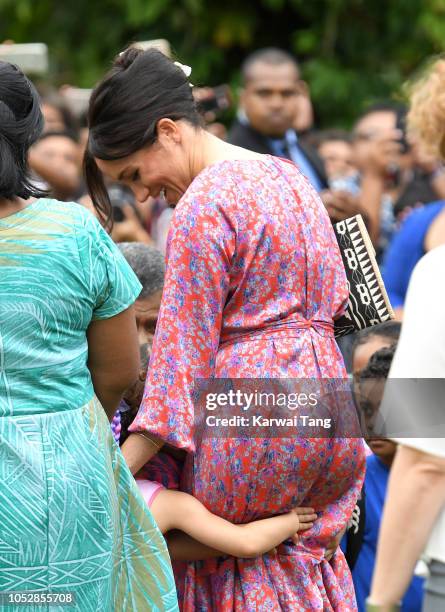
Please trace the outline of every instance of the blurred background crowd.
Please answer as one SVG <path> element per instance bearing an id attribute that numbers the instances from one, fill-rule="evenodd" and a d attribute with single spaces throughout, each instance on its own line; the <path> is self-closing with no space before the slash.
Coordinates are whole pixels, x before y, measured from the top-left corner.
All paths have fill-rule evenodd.
<path id="1" fill-rule="evenodd" d="M 217 135 L 249 149 L 290 158 L 297 163 L 318 190 L 333 222 L 362 213 L 378 255 L 389 296 L 398 318 L 402 318 L 404 301 L 411 271 L 422 254 L 445 241 L 445 219 L 441 201 L 445 196 L 445 172 L 441 161 L 419 146 L 414 135 L 405 134 L 405 83 L 417 73 L 427 57 L 442 51 L 445 31 L 444 5 L 436 0 L 365 3 L 360 0 L 309 3 L 298 0 L 265 0 L 220 6 L 205 0 L 170 2 L 162 0 L 94 3 L 69 7 L 45 0 L 37 8 L 28 0 L 1 3 L 0 40 L 16 44 L 1 47 L 0 56 L 22 66 L 33 79 L 41 93 L 46 125 L 45 134 L 32 150 L 29 160 L 37 178 L 56 198 L 90 205 L 82 178 L 81 161 L 87 137 L 86 112 L 90 89 L 115 55 L 131 41 L 164 40 L 156 43 L 166 52 L 192 67 L 195 94 L 209 129 Z M 121 186 L 109 185 L 114 214 L 113 238 L 118 242 L 133 241 L 152 244 L 164 253 L 171 211 L 162 199 L 139 202 Z"/>
<path id="2" fill-rule="evenodd" d="M 300 61 L 290 50 L 272 46 L 256 49 L 238 60 L 236 84 L 210 84 L 199 80 L 200 69 L 192 66 L 195 97 L 208 130 L 230 142 L 251 150 L 287 158 L 295 162 L 320 194 L 333 223 L 360 213 L 363 217 L 375 247 L 391 302 L 399 319 L 403 317 L 403 307 L 410 275 L 416 263 L 424 253 L 445 242 L 445 213 L 442 201 L 445 196 L 445 168 L 440 160 L 420 146 L 414 133 L 407 133 L 403 89 L 397 87 L 392 91 L 379 86 L 365 94 L 351 82 L 348 102 L 329 116 L 325 108 L 331 106 L 342 80 L 319 98 L 317 76 L 310 70 L 311 60 Z M 82 177 L 82 157 L 88 135 L 86 116 L 90 89 L 77 87 L 86 78 L 83 71 L 78 72 L 80 82 L 58 84 L 69 70 L 57 72 L 57 46 L 6 41 L 0 48 L 0 56 L 18 64 L 33 78 L 40 92 L 45 120 L 45 133 L 30 151 L 29 162 L 37 180 L 57 199 L 78 202 L 92 208 Z M 109 193 L 113 208 L 113 239 L 117 242 L 140 242 L 154 246 L 164 253 L 172 210 L 162 198 L 137 201 L 130 191 L 119 185 L 109 184 Z M 141 42 L 145 46 L 156 45 L 169 55 L 173 49 L 166 39 Z M 226 73 L 218 71 L 230 81 L 232 66 L 231 59 Z M 380 76 L 385 81 L 385 69 L 382 64 Z M 180 55 L 181 61 L 187 62 L 189 57 Z"/>

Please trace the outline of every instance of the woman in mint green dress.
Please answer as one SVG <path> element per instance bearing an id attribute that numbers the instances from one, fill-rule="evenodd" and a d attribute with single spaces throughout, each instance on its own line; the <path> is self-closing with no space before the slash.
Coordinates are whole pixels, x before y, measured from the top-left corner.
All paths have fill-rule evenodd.
<path id="1" fill-rule="evenodd" d="M 138 376 L 138 345 L 132 305 L 140 291 L 140 285 L 120 253 L 96 219 L 79 205 L 42 198 L 27 176 L 26 153 L 41 132 L 42 120 L 35 89 L 22 73 L 10 64 L 0 61 L 0 516 L 0 610 L 25 609 L 8 601 L 8 591 L 74 594 L 74 607 L 26 605 L 26 610 L 69 610 L 111 612 L 177 611 L 176 593 L 166 546 L 112 437 L 107 416 L 113 414 L 125 389 Z"/>

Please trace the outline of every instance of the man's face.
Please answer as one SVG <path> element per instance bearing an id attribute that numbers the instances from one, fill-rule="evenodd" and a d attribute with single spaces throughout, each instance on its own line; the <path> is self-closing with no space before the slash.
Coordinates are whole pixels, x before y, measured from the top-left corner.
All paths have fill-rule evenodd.
<path id="1" fill-rule="evenodd" d="M 360 373 L 368 364 L 370 359 L 376 352 L 385 347 L 389 347 L 396 341 L 393 339 L 375 335 L 371 335 L 364 344 L 360 344 L 356 347 L 352 356 L 352 368 L 354 376 L 354 379 L 358 380 Z"/>
<path id="2" fill-rule="evenodd" d="M 162 290 L 159 290 L 150 296 L 145 298 L 137 299 L 134 306 L 135 308 L 136 320 L 140 345 L 147 343 L 150 351 L 153 340 L 162 297 Z"/>
<path id="3" fill-rule="evenodd" d="M 137 299 L 134 305 L 140 347 L 141 346 L 148 343 L 148 356 L 150 357 L 155 330 L 161 302 L 162 290 L 159 290 L 150 296 L 145 298 Z M 132 409 L 137 410 L 142 402 L 146 376 L 147 376 L 147 368 L 145 367 L 140 370 L 139 377 L 126 391 L 123 398 Z"/>
<path id="4" fill-rule="evenodd" d="M 252 127 L 265 136 L 278 138 L 283 136 L 287 130 L 291 128 L 295 121 L 301 88 L 301 84 L 296 67 L 291 63 L 286 63 L 279 65 L 270 65 L 266 63 L 259 62 L 250 67 L 248 79 L 241 97 L 241 104 Z"/>
<path id="5" fill-rule="evenodd" d="M 52 135 L 46 137 L 39 141 L 33 146 L 33 150 L 39 154 L 40 159 L 46 161 L 49 165 L 61 169 L 65 168 L 70 171 L 77 171 L 79 163 L 79 146 L 69 137 L 62 135 Z"/>
<path id="6" fill-rule="evenodd" d="M 365 167 L 369 156 L 369 152 L 373 145 L 373 141 L 378 138 L 385 137 L 385 135 L 391 135 L 395 129 L 397 120 L 395 112 L 390 110 L 386 111 L 378 111 L 370 113 L 357 122 L 353 132 L 354 141 L 353 142 L 353 150 L 355 162 L 360 169 Z"/>
<path id="7" fill-rule="evenodd" d="M 319 155 L 324 163 L 327 176 L 331 180 L 341 177 L 353 176 L 356 172 L 356 167 L 354 161 L 352 145 L 347 142 L 339 140 L 331 140 L 321 144 L 318 150 Z"/>

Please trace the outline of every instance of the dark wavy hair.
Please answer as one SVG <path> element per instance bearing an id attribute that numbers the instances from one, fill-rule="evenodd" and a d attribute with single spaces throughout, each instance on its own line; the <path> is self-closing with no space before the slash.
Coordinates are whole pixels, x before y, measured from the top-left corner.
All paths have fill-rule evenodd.
<path id="1" fill-rule="evenodd" d="M 0 198 L 10 200 L 17 198 L 44 197 L 48 194 L 34 185 L 30 177 L 27 161 L 28 150 L 37 141 L 41 134 L 44 122 L 40 107 L 37 91 L 27 77 L 15 65 L 0 60 Z"/>
<path id="2" fill-rule="evenodd" d="M 360 372 L 360 381 L 368 379 L 385 379 L 388 377 L 392 361 L 397 347 L 397 342 L 388 347 L 384 347 L 374 353 L 371 357 L 366 367 Z"/>
<path id="3" fill-rule="evenodd" d="M 107 226 L 111 226 L 111 206 L 102 175 L 94 159 L 109 160 L 121 159 L 155 142 L 157 137 L 157 124 L 160 119 L 185 120 L 196 127 L 201 126 L 201 120 L 197 111 L 190 84 L 182 69 L 160 51 L 153 49 L 145 50 L 131 47 L 116 58 L 112 68 L 93 91 L 90 99 L 88 115 L 89 138 L 84 158 L 84 172 L 89 193 L 101 220 Z"/>

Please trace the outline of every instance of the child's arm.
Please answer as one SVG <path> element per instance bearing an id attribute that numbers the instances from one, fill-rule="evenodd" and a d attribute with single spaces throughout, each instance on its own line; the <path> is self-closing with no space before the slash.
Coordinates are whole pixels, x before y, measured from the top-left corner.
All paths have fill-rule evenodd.
<path id="1" fill-rule="evenodd" d="M 177 561 L 197 561 L 220 557 L 225 554 L 223 551 L 212 548 L 194 539 L 184 532 L 177 530 L 172 530 L 165 534 L 165 537 L 171 559 Z"/>
<path id="2" fill-rule="evenodd" d="M 178 491 L 162 490 L 155 498 L 150 509 L 160 529 L 164 533 L 172 529 L 178 529 L 210 548 L 225 554 L 244 558 L 255 557 L 267 552 L 291 536 L 295 535 L 297 531 L 309 529 L 317 517 L 312 508 L 297 508 L 286 514 L 239 525 L 233 524 L 226 520 L 211 513 L 193 496 Z"/>

